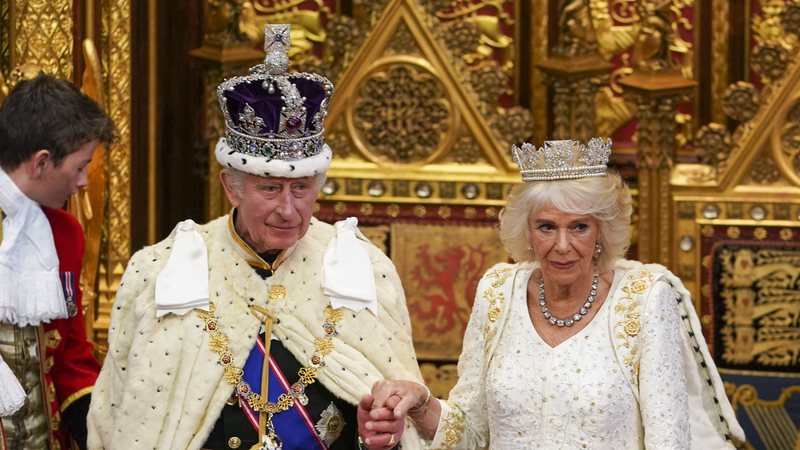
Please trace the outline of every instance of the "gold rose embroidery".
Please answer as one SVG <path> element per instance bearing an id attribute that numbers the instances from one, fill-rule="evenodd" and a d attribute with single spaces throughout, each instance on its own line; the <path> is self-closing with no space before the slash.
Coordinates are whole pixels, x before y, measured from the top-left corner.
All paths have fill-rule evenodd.
<path id="1" fill-rule="evenodd" d="M 617 341 L 616 347 L 621 351 L 623 365 L 629 367 L 631 380 L 638 387 L 639 361 L 639 346 L 636 337 L 641 331 L 641 318 L 640 307 L 643 297 L 654 283 L 656 278 L 653 273 L 642 270 L 636 273 L 629 275 L 626 285 L 621 288 L 622 295 L 618 300 L 614 309 L 616 315 L 619 319 L 616 324 L 614 337 Z"/>
<path id="2" fill-rule="evenodd" d="M 458 410 L 453 404 L 448 401 L 446 402 L 452 409 L 443 420 L 444 422 L 442 430 L 444 436 L 442 442 L 441 450 L 451 449 L 462 440 L 465 427 L 464 423 L 465 419 L 463 413 L 457 412 Z"/>
<path id="3" fill-rule="evenodd" d="M 641 325 L 639 321 L 635 319 L 630 319 L 624 324 L 624 329 L 627 334 L 632 337 L 637 335 L 641 329 Z"/>

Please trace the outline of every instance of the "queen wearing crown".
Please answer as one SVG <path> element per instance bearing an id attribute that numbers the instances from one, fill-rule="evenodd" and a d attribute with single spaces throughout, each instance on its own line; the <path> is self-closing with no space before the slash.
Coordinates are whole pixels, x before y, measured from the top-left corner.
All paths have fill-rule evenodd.
<path id="1" fill-rule="evenodd" d="M 513 189 L 499 221 L 501 238 L 515 264 L 499 263 L 487 271 L 479 283 L 458 366 L 459 379 L 446 402 L 430 398 L 427 388 L 414 382 L 379 380 L 361 404 L 370 406 L 369 418 L 358 425 L 367 443 L 384 443 L 386 424 L 408 415 L 435 449 L 714 449 L 733 448 L 731 437 L 743 439 L 743 432 L 736 420 L 717 371 L 709 353 L 688 291 L 667 268 L 623 259 L 630 243 L 632 204 L 631 193 L 618 174 L 606 170 L 612 142 L 594 138 L 585 145 L 571 140 L 549 141 L 540 149 L 528 144 L 512 148 L 524 182 Z"/>

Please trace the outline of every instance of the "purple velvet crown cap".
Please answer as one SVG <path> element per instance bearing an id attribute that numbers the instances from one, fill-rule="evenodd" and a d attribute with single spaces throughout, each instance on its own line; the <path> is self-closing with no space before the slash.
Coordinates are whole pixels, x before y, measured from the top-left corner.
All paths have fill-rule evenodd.
<path id="1" fill-rule="evenodd" d="M 263 120 L 263 127 L 254 135 L 266 137 L 278 137 L 279 132 L 283 129 L 287 132 L 286 138 L 295 135 L 306 136 L 321 132 L 322 128 L 317 128 L 321 123 L 315 123 L 314 118 L 326 103 L 328 99 L 324 86 L 312 80 L 287 74 L 287 80 L 296 87 L 298 92 L 303 99 L 302 104 L 305 109 L 305 121 L 299 114 L 286 117 L 282 122 L 281 111 L 287 106 L 283 94 L 278 87 L 271 92 L 263 86 L 263 80 L 257 80 L 245 81 L 234 85 L 232 90 L 224 90 L 223 94 L 232 126 L 243 133 L 247 131 L 242 122 L 245 116 L 245 108 L 248 104 L 254 111 L 255 116 Z"/>

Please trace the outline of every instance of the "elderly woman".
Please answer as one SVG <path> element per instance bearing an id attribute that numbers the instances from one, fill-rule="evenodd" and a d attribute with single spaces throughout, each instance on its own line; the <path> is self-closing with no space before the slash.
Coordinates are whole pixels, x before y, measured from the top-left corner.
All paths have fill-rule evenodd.
<path id="1" fill-rule="evenodd" d="M 528 144 L 513 149 L 525 183 L 514 187 L 500 220 L 501 238 L 515 264 L 500 263 L 488 270 L 479 284 L 459 363 L 459 380 L 446 401 L 431 398 L 427 387 L 410 381 L 378 381 L 359 405 L 359 432 L 366 448 L 379 448 L 398 439 L 399 422 L 409 417 L 434 448 L 491 449 L 553 448 L 645 449 L 733 448 L 730 435 L 744 439 L 699 329 L 699 324 L 688 293 L 679 280 L 663 267 L 622 260 L 630 242 L 631 193 L 618 174 L 606 172 L 612 142 L 593 139 L 586 146 L 570 140 L 546 142 L 540 150 Z"/>

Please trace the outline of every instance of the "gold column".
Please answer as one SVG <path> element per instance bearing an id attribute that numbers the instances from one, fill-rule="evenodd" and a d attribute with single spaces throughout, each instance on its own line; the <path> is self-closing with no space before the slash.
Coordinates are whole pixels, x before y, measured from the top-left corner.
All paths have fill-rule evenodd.
<path id="1" fill-rule="evenodd" d="M 130 117 L 131 81 L 131 4 L 130 0 L 102 0 L 101 5 L 104 42 L 102 46 L 102 57 L 105 63 L 108 98 L 107 110 L 117 126 L 118 140 L 108 148 L 108 155 L 105 161 L 108 184 L 108 194 L 105 248 L 101 249 L 101 260 L 98 281 L 98 297 L 95 321 L 93 325 L 95 330 L 95 341 L 101 354 L 105 352 L 111 310 L 121 277 L 130 255 L 131 203 L 130 189 L 131 181 L 130 167 L 131 141 Z"/>
<path id="2" fill-rule="evenodd" d="M 637 105 L 638 114 L 637 135 L 637 158 L 639 189 L 638 259 L 644 262 L 657 262 L 667 266 L 671 264 L 671 241 L 670 176 L 677 147 L 675 118 L 679 102 L 686 100 L 693 91 L 697 83 L 684 78 L 677 72 L 646 73 L 638 70 L 619 81 L 625 88 L 625 95 Z"/>
<path id="3" fill-rule="evenodd" d="M 549 43 L 548 34 L 549 8 L 547 0 L 532 0 L 531 23 L 532 31 L 529 37 L 532 55 L 531 60 L 536 61 L 544 60 L 548 54 Z M 544 81 L 544 74 L 537 70 L 533 70 L 530 82 L 530 93 L 539 93 L 543 95 L 533 95 L 529 106 L 532 114 L 533 130 L 533 136 L 546 136 L 548 128 L 547 99 L 546 85 Z"/>
<path id="4" fill-rule="evenodd" d="M 575 57 L 566 57 L 558 56 L 547 59 L 536 66 L 544 73 L 544 83 L 553 89 L 553 139 L 575 139 L 585 142 L 595 135 L 595 98 L 599 88 L 608 84 L 609 74 L 613 68 L 612 64 L 604 60 L 598 55 L 590 55 Z"/>

